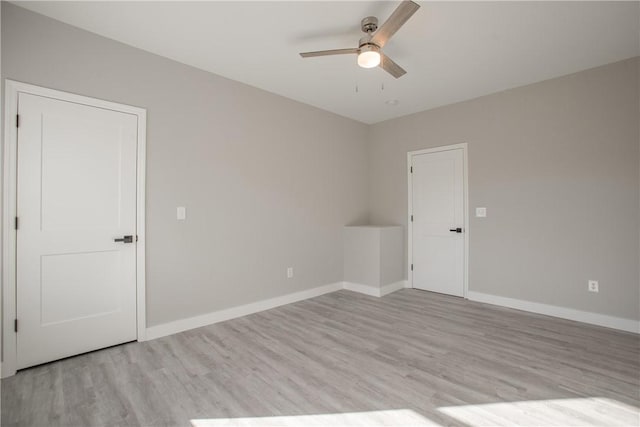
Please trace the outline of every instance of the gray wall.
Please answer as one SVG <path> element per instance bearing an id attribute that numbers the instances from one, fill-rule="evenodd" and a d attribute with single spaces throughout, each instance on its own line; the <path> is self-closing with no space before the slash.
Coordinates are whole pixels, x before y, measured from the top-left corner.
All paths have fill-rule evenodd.
<path id="1" fill-rule="evenodd" d="M 147 304 L 148 326 L 273 297 L 342 280 L 342 226 L 367 220 L 365 139 L 366 125 L 168 60 L 61 23 L 2 2 L 2 77 L 112 101 L 148 108 L 147 207 Z M 176 222 L 176 206 L 187 206 L 187 222 Z M 294 266 L 295 278 L 286 280 L 286 267 Z"/>
<path id="2" fill-rule="evenodd" d="M 639 318 L 639 144 L 639 59 L 635 58 L 582 72 L 373 125 L 369 130 L 370 187 L 371 221 L 378 223 L 397 223 L 406 226 L 407 208 L 406 156 L 408 151 L 463 142 L 469 143 L 469 207 L 487 206 L 488 218 L 470 218 L 469 289 L 473 291 L 634 319 Z M 587 293 L 587 279 L 600 280 L 600 294 Z"/>
<path id="3" fill-rule="evenodd" d="M 639 88 L 640 66 L 635 59 L 374 125 L 368 126 L 141 51 L 4 3 L 2 7 L 2 77 L 148 108 L 147 224 L 148 324 L 153 325 L 343 280 L 342 225 L 368 222 L 406 224 L 406 151 L 468 141 L 469 145 L 471 207 L 488 206 L 487 219 L 471 219 L 470 290 L 630 318 L 639 318 L 639 221 L 640 211 Z M 586 279 L 600 280 L 601 293 L 592 295 L 586 291 Z M 175 206 L 188 206 L 187 222 L 175 221 Z M 293 265 L 296 277 L 286 280 L 285 268 Z"/>

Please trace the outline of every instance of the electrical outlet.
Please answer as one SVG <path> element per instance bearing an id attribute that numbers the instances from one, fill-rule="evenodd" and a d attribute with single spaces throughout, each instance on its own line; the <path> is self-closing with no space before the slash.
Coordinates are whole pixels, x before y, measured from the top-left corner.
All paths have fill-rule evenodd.
<path id="1" fill-rule="evenodd" d="M 176 212 L 177 210 L 176 216 L 177 220 L 186 220 L 186 207 L 177 207 Z"/>
<path id="2" fill-rule="evenodd" d="M 593 292 L 598 293 L 599 291 L 599 285 L 598 281 L 594 280 L 589 280 L 588 283 L 588 288 L 589 292 Z"/>
<path id="3" fill-rule="evenodd" d="M 294 273 L 293 271 L 293 267 L 289 267 L 288 269 L 287 267 L 287 278 L 293 278 Z"/>

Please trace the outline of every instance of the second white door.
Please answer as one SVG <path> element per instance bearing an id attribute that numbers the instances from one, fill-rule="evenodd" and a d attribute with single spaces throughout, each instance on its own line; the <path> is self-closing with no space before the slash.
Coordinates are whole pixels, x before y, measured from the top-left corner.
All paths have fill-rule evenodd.
<path id="1" fill-rule="evenodd" d="M 410 155 L 412 171 L 410 185 L 411 209 L 411 245 L 412 283 L 415 288 L 457 296 L 464 296 L 465 254 L 465 234 L 464 148 L 456 148 Z"/>
<path id="2" fill-rule="evenodd" d="M 26 93 L 19 93 L 18 163 L 17 212 L 19 220 L 17 234 L 17 369 L 136 339 L 136 192 L 137 115 Z"/>

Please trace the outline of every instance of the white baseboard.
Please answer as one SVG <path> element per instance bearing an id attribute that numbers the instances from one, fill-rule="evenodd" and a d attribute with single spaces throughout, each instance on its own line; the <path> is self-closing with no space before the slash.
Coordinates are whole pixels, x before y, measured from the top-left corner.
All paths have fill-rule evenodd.
<path id="1" fill-rule="evenodd" d="M 345 282 L 339 282 L 281 296 L 248 304 L 221 310 L 154 326 L 147 328 L 145 340 L 150 340 L 197 328 L 251 314 L 322 295 L 344 289 L 350 290 L 372 296 L 380 297 L 406 287 L 406 281 L 400 281 L 380 288 L 371 286 Z"/>
<path id="2" fill-rule="evenodd" d="M 364 294 L 369 296 L 380 297 L 380 289 L 377 287 L 361 284 L 350 282 L 343 282 L 343 289 Z"/>
<path id="3" fill-rule="evenodd" d="M 380 288 L 372 286 L 349 282 L 339 282 L 248 304 L 162 324 L 146 328 L 146 340 L 150 340 L 240 317 L 333 292 L 344 289 L 376 297 L 381 297 L 406 287 L 408 282 L 403 280 Z M 621 318 L 562 307 L 469 291 L 467 296 L 469 300 L 517 309 L 530 312 L 592 324 L 635 333 L 640 333 L 640 322 L 634 320 Z"/>
<path id="4" fill-rule="evenodd" d="M 405 287 L 405 280 L 401 281 L 379 287 L 350 282 L 343 282 L 343 289 L 352 291 L 376 297 L 381 297 L 389 294 Z"/>
<path id="5" fill-rule="evenodd" d="M 402 289 L 406 287 L 406 281 L 402 280 L 391 284 L 385 285 L 380 288 L 380 296 L 384 296 L 396 291 Z"/>
<path id="6" fill-rule="evenodd" d="M 162 324 L 150 327 L 146 329 L 146 340 L 150 340 L 188 330 L 197 328 L 266 310 L 333 292 L 343 288 L 343 282 L 339 282 L 322 286 L 277 297 L 244 305 L 234 307 Z"/>
<path id="7" fill-rule="evenodd" d="M 635 320 L 622 318 L 557 306 L 521 300 L 481 293 L 479 292 L 469 291 L 467 297 L 469 300 L 512 308 L 535 313 L 606 327 L 634 333 L 640 333 L 640 322 Z"/>

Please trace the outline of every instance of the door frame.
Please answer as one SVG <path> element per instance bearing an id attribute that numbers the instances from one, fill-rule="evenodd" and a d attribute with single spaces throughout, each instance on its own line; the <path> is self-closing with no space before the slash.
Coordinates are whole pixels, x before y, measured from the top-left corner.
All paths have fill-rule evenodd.
<path id="1" fill-rule="evenodd" d="M 17 365 L 17 334 L 14 330 L 14 320 L 17 312 L 16 301 L 16 253 L 17 231 L 14 226 L 17 204 L 17 133 L 18 97 L 21 92 L 129 114 L 137 115 L 137 161 L 136 182 L 137 188 L 136 211 L 136 232 L 138 239 L 136 250 L 136 301 L 137 341 L 145 341 L 146 323 L 145 221 L 146 134 L 146 109 L 78 95 L 6 79 L 5 80 L 5 101 L 3 159 L 2 218 L 2 278 L 2 378 L 15 375 Z"/>
<path id="2" fill-rule="evenodd" d="M 469 224 L 468 180 L 468 143 L 456 144 L 412 151 L 407 152 L 407 176 L 408 188 L 407 233 L 407 269 L 408 287 L 413 289 L 413 276 L 411 268 L 413 257 L 412 243 L 413 237 L 413 222 L 411 221 L 413 192 L 412 187 L 413 182 L 412 179 L 413 175 L 411 169 L 413 156 L 462 149 L 463 155 L 463 202 L 464 228 L 463 239 L 464 243 L 463 288 L 463 298 L 468 299 L 468 287 L 469 233 L 470 235 Z"/>

